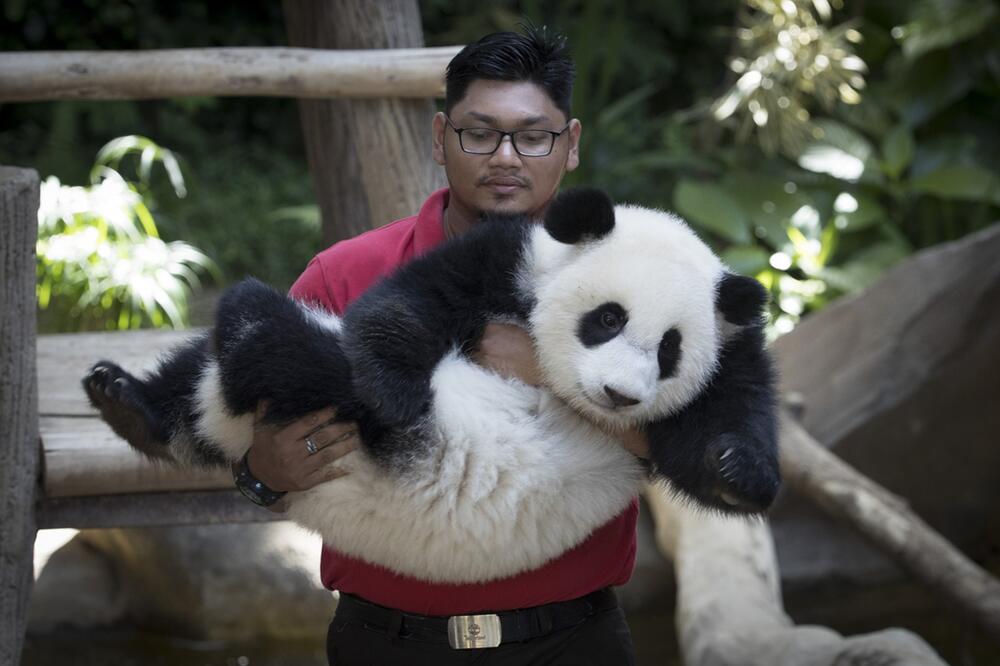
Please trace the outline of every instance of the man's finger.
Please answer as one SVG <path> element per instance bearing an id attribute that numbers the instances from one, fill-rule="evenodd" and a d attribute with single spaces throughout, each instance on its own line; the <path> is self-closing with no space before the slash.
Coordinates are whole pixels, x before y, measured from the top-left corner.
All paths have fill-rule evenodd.
<path id="1" fill-rule="evenodd" d="M 287 426 L 284 430 L 290 436 L 295 439 L 303 439 L 308 435 L 322 427 L 336 416 L 336 410 L 332 407 L 329 407 L 310 413 Z"/>
<path id="2" fill-rule="evenodd" d="M 325 465 L 333 462 L 353 451 L 359 447 L 360 442 L 358 438 L 352 435 L 342 441 L 332 444 L 321 450 L 317 456 Z"/>
<path id="3" fill-rule="evenodd" d="M 337 422 L 324 425 L 303 437 L 303 440 L 310 439 L 316 445 L 318 449 L 322 449 L 330 445 L 339 443 L 357 435 L 357 427 L 356 423 L 350 422 Z"/>
<path id="4" fill-rule="evenodd" d="M 255 426 L 261 423 L 267 410 L 272 401 L 264 399 L 266 400 L 259 400 L 256 406 L 255 412 L 254 421 Z"/>
<path id="5" fill-rule="evenodd" d="M 333 480 L 347 475 L 348 471 L 336 465 L 328 465 L 320 468 L 305 477 L 304 482 L 307 487 L 312 487 L 321 483 Z"/>

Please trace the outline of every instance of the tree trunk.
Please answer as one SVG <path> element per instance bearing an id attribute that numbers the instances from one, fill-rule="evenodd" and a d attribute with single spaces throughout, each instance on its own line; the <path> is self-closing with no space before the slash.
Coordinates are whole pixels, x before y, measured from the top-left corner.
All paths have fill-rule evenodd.
<path id="1" fill-rule="evenodd" d="M 435 108 L 432 100 L 367 99 L 359 100 L 299 101 L 308 158 L 323 222 L 323 241 L 329 244 L 415 212 L 429 193 L 444 184 L 444 176 L 431 159 L 431 123 Z M 360 0 L 337 0 L 333 2 L 285 0 L 284 6 L 289 42 L 295 46 L 336 49 L 382 48 L 415 48 L 424 46 L 417 0 L 388 0 L 376 3 Z"/>
<path id="2" fill-rule="evenodd" d="M 3 500 L 0 510 L 0 665 L 19 664 L 33 574 L 33 549 L 36 530 L 34 508 L 39 453 L 38 438 L 38 400 L 35 361 L 35 252 L 39 198 L 39 180 L 34 170 L 0 167 L 0 490 Z"/>

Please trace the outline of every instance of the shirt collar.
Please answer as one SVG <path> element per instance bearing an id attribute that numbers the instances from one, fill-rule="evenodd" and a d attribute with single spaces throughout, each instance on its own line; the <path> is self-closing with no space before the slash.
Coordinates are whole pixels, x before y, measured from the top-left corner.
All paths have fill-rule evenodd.
<path id="1" fill-rule="evenodd" d="M 414 251 L 418 256 L 445 241 L 445 234 L 443 226 L 443 216 L 449 200 L 449 188 L 444 188 L 433 192 L 424 203 L 417 215 L 414 231 Z"/>

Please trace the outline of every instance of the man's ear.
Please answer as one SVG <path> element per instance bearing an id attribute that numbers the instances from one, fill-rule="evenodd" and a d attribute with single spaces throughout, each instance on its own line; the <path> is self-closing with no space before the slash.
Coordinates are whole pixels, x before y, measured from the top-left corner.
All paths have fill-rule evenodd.
<path id="1" fill-rule="evenodd" d="M 762 317 L 764 308 L 768 301 L 769 295 L 767 290 L 760 282 L 753 278 L 732 273 L 724 272 L 717 286 L 716 307 L 728 323 L 740 326 L 745 326 L 756 322 Z"/>
<path id="2" fill-rule="evenodd" d="M 445 114 L 442 112 L 437 112 L 434 117 L 432 123 L 432 159 L 438 164 L 443 166 L 445 162 L 444 140 L 445 136 L 446 126 Z"/>
<path id="3" fill-rule="evenodd" d="M 579 146 L 582 129 L 582 126 L 579 120 L 574 118 L 570 120 L 568 131 L 569 149 L 565 168 L 567 172 L 575 170 L 578 166 L 580 161 L 579 154 Z"/>
<path id="4" fill-rule="evenodd" d="M 609 196 L 601 190 L 589 187 L 576 187 L 568 190 L 558 195 L 549 206 L 546 212 L 544 225 L 547 232 L 557 241 L 568 244 L 575 244 L 584 240 L 593 240 L 601 238 L 611 232 L 615 224 L 614 204 Z"/>

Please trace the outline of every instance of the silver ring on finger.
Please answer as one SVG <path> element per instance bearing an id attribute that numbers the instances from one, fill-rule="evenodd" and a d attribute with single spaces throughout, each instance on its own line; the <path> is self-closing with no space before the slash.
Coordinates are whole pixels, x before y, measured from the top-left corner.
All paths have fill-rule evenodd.
<path id="1" fill-rule="evenodd" d="M 309 455 L 313 455 L 317 453 L 319 449 L 316 443 L 311 436 L 307 436 L 305 440 L 306 449 Z"/>

